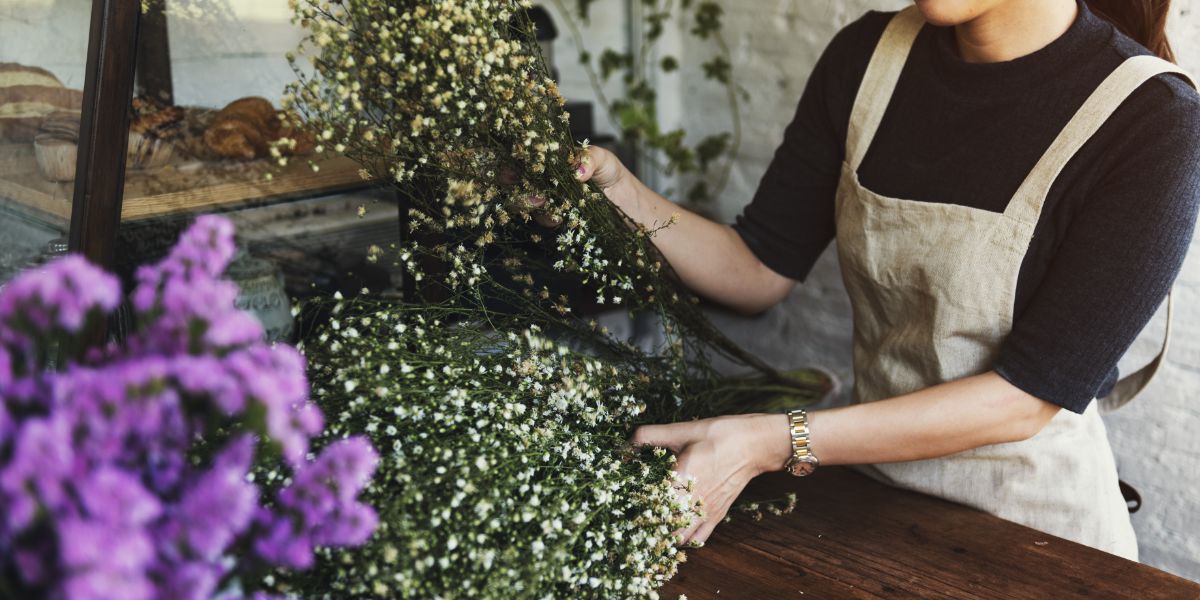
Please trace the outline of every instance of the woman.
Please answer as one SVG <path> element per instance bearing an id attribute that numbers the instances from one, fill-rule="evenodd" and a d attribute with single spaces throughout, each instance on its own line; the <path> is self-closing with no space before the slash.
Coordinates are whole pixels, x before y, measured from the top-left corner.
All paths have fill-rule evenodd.
<path id="1" fill-rule="evenodd" d="M 780 302 L 834 237 L 854 312 L 855 400 L 850 406 L 789 415 L 759 414 L 641 427 L 633 440 L 676 452 L 680 472 L 694 477 L 707 514 L 681 534 L 685 541 L 704 542 L 751 477 L 786 466 L 798 475 L 820 465 L 858 465 L 885 482 L 961 502 L 1038 529 L 1133 559 L 1137 548 L 1096 401 L 1114 388 L 1116 362 L 1167 295 L 1191 239 L 1200 197 L 1200 96 L 1166 59 L 1172 57 L 1163 32 L 1168 0 L 921 0 L 899 14 L 869 13 L 837 34 L 814 69 L 793 119 L 755 197 L 732 228 L 683 212 L 677 224 L 656 234 L 656 243 L 687 286 L 713 300 L 752 314 Z M 598 183 L 611 201 L 643 225 L 660 224 L 681 210 L 636 180 L 610 153 L 593 148 L 578 176 Z"/>

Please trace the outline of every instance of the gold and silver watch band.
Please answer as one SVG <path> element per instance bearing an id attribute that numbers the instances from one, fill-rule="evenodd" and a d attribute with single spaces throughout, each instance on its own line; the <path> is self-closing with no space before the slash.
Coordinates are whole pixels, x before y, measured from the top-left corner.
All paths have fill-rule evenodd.
<path id="1" fill-rule="evenodd" d="M 785 465 L 784 469 L 796 476 L 805 476 L 811 474 L 819 465 L 819 461 L 812 452 L 810 446 L 810 435 L 806 410 L 801 409 L 788 411 L 791 439 L 793 454 Z"/>

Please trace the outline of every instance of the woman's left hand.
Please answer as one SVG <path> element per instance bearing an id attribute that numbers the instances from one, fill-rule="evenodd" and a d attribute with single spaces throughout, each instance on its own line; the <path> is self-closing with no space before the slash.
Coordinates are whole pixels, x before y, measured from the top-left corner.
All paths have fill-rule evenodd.
<path id="1" fill-rule="evenodd" d="M 687 528 L 678 532 L 681 543 L 703 543 L 725 516 L 732 504 L 750 480 L 761 473 L 781 469 L 791 453 L 787 416 L 780 414 L 749 414 L 728 416 L 663 425 L 649 425 L 640 427 L 633 433 L 632 444 L 664 447 L 677 455 L 676 469 L 681 478 L 693 477 L 695 482 L 692 494 L 701 501 L 701 515 Z"/>

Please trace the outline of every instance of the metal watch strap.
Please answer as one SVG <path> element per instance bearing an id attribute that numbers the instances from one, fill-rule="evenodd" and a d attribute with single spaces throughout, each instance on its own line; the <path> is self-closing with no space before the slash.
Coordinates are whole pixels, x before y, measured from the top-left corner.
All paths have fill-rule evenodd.
<path id="1" fill-rule="evenodd" d="M 790 432 L 793 454 L 784 466 L 786 470 L 797 476 L 804 476 L 812 473 L 819 465 L 819 461 L 811 451 L 810 444 L 810 435 L 806 411 L 802 409 L 788 411 Z"/>

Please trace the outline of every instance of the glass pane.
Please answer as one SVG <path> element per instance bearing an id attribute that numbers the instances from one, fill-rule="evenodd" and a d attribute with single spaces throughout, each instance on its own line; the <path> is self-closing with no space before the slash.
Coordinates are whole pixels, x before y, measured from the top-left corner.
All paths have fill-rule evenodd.
<path id="1" fill-rule="evenodd" d="M 0 4 L 0 285 L 24 268 L 64 250 L 70 214 L 91 5 L 90 0 L 6 0 Z"/>
<path id="2" fill-rule="evenodd" d="M 304 31 L 292 22 L 287 0 L 167 1 L 166 6 L 152 1 L 143 20 L 138 61 L 138 87 L 132 106 L 122 223 L 118 236 L 118 272 L 128 278 L 139 265 L 158 259 L 173 244 L 181 230 L 202 213 L 221 213 L 237 226 L 239 253 L 228 273 L 242 289 L 241 303 L 261 319 L 273 339 L 287 339 L 292 329 L 291 300 L 316 294 L 355 293 L 364 287 L 378 294 L 398 289 L 399 273 L 383 261 L 374 264 L 370 255 L 395 243 L 399 234 L 398 205 L 392 196 L 374 189 L 359 175 L 360 166 L 349 159 L 321 154 L 313 136 L 304 131 L 302 120 L 281 110 L 284 88 L 297 77 L 286 57 L 300 42 Z M 278 147 L 280 138 L 297 139 L 296 147 Z"/>

